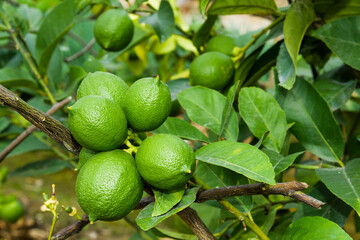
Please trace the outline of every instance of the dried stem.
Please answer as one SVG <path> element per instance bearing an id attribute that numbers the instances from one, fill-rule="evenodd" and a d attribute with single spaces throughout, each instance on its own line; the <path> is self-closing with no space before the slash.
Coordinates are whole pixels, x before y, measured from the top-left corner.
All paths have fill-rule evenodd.
<path id="1" fill-rule="evenodd" d="M 196 202 L 201 203 L 205 201 L 217 199 L 216 200 L 235 215 L 238 219 L 242 221 L 250 228 L 264 239 L 268 239 L 265 235 L 263 236 L 255 223 L 251 221 L 243 214 L 235 208 L 227 201 L 223 198 L 227 197 L 251 195 L 256 195 L 260 194 L 267 195 L 271 195 L 269 194 L 288 196 L 305 203 L 315 208 L 319 208 L 325 204 L 325 203 L 314 198 L 299 191 L 307 188 L 308 184 L 301 182 L 292 181 L 294 182 L 279 183 L 273 186 L 267 187 L 268 185 L 260 183 L 256 184 L 241 185 L 219 188 L 206 190 L 198 193 Z M 77 221 L 70 226 L 58 232 L 55 236 L 59 237 L 54 239 L 66 239 L 64 238 L 59 238 L 62 234 L 66 234 L 68 237 L 80 231 L 75 227 L 80 223 Z M 154 196 L 143 197 L 134 209 L 141 209 L 143 208 L 155 200 Z M 84 226 L 81 226 L 82 229 Z"/>
<path id="2" fill-rule="evenodd" d="M 214 236 L 200 218 L 195 210 L 194 210 L 189 207 L 188 207 L 183 210 L 177 213 L 177 214 L 191 229 L 200 240 L 216 240 L 215 236 Z"/>
<path id="3" fill-rule="evenodd" d="M 73 137 L 68 129 L 57 120 L 42 112 L 32 107 L 13 93 L 4 87 L 5 86 L 0 85 L 0 104 L 5 105 L 16 111 L 20 114 L 26 119 L 34 125 L 53 139 L 65 147 L 69 151 L 75 154 L 78 154 L 81 148 L 81 147 L 76 141 Z"/>
<path id="4" fill-rule="evenodd" d="M 6 156 L 24 140 L 36 130 L 36 126 L 32 125 L 14 139 L 0 154 L 0 163 L 4 160 Z M 62 101 L 52 106 L 46 114 L 51 115 L 69 103 L 72 98 L 70 96 Z"/>

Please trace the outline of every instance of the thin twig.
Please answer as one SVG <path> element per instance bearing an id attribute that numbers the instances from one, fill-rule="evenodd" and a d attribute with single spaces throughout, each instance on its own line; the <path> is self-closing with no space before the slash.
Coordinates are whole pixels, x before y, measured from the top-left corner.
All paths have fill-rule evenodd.
<path id="1" fill-rule="evenodd" d="M 57 120 L 46 114 L 34 108 L 28 104 L 6 88 L 0 84 L 0 104 L 9 106 L 12 109 L 16 111 L 20 114 L 26 119 L 34 125 L 53 139 L 65 147 L 69 151 L 78 154 L 81 148 L 81 147 L 73 137 L 69 129 L 68 129 L 62 124 Z"/>
<path id="2" fill-rule="evenodd" d="M 14 139 L 0 154 L 0 163 L 4 160 L 7 155 L 23 141 L 36 130 L 36 126 L 32 125 Z M 69 97 L 54 105 L 48 110 L 46 114 L 51 115 L 69 103 L 72 98 L 73 97 Z"/>
<path id="3" fill-rule="evenodd" d="M 92 38 L 91 40 L 80 52 L 76 53 L 73 55 L 67 58 L 65 58 L 65 62 L 70 62 L 81 56 L 90 50 L 92 47 L 96 42 L 95 38 Z"/>
<path id="4" fill-rule="evenodd" d="M 88 45 L 88 43 L 87 43 L 80 37 L 71 31 L 69 31 L 68 34 L 68 36 L 72 38 L 78 42 L 78 43 L 84 47 Z M 97 52 L 91 48 L 89 49 L 89 53 L 96 57 L 97 56 Z"/>
<path id="5" fill-rule="evenodd" d="M 207 190 L 198 193 L 197 198 L 195 202 L 201 203 L 205 201 L 210 200 L 218 199 L 220 204 L 229 209 L 239 220 L 244 221 L 245 224 L 255 232 L 261 236 L 266 239 L 261 233 L 258 226 L 247 217 L 234 207 L 228 202 L 224 198 L 226 197 L 239 196 L 263 194 L 267 195 L 268 194 L 281 195 L 288 196 L 292 198 L 305 203 L 315 208 L 319 208 L 325 204 L 325 203 L 318 200 L 314 198 L 299 191 L 304 189 L 308 187 L 307 183 L 294 181 L 292 182 L 279 183 L 273 186 L 266 188 L 267 184 L 253 184 L 241 185 L 219 188 Z M 64 238 L 58 238 L 64 234 L 68 237 L 80 231 L 80 230 L 75 227 L 80 223 L 77 220 L 75 223 L 57 233 L 58 234 L 54 235 L 59 237 L 54 239 L 66 239 Z M 149 196 L 141 199 L 141 200 L 134 209 L 141 209 L 143 208 L 155 200 L 154 196 Z M 223 196 L 220 200 L 218 196 Z M 89 222 L 87 220 L 87 225 Z"/>

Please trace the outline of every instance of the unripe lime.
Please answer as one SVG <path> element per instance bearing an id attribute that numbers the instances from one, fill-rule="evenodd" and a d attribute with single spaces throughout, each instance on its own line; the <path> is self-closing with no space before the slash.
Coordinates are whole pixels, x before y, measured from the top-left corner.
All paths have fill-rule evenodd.
<path id="1" fill-rule="evenodd" d="M 211 52 L 213 51 L 220 52 L 229 56 L 232 56 L 233 54 L 232 52 L 235 47 L 236 47 L 234 39 L 228 36 L 224 35 L 217 35 L 209 40 L 206 46 L 205 51 L 206 52 Z"/>
<path id="2" fill-rule="evenodd" d="M 105 151 L 112 150 L 118 147 L 123 143 L 127 136 L 127 121 L 124 113 L 120 106 L 111 100 L 104 97 L 91 95 L 83 97 L 76 102 L 73 106 L 69 107 L 69 124 L 70 130 L 76 140 L 84 147 L 94 151 Z"/>
<path id="3" fill-rule="evenodd" d="M 4 202 L 0 204 L 0 219 L 4 220 L 6 222 L 10 223 L 14 223 L 20 219 L 24 214 L 24 208 L 21 202 L 15 197 L 11 198 L 8 198 L 8 201 L 2 201 Z"/>
<path id="4" fill-rule="evenodd" d="M 191 63 L 190 68 L 190 85 L 199 85 L 203 86 L 217 90 L 222 90 L 230 81 L 234 71 L 234 66 L 233 62 L 230 57 L 222 53 L 218 52 L 208 52 L 199 56 Z"/>
<path id="5" fill-rule="evenodd" d="M 195 155 L 191 147 L 181 139 L 179 137 L 169 134 L 157 134 L 144 140 L 140 146 L 135 156 L 137 168 L 140 174 L 144 179 L 146 181 L 153 186 L 160 189 L 173 189 L 184 186 L 189 179 L 190 179 L 195 168 Z"/>
<path id="6" fill-rule="evenodd" d="M 171 97 L 170 92 L 167 86 L 157 78 L 149 78 L 143 78 L 138 80 L 131 85 L 126 94 L 124 105 L 124 110 L 129 124 L 132 129 L 139 132 L 150 131 L 155 129 L 159 127 L 166 119 L 168 117 L 171 110 Z"/>
<path id="7" fill-rule="evenodd" d="M 97 42 L 101 47 L 109 51 L 119 51 L 123 49 L 130 43 L 133 36 L 134 26 L 126 11 L 122 9 L 110 9 L 104 13 L 99 16 L 95 23 L 94 30 L 94 35 Z"/>
<path id="8" fill-rule="evenodd" d="M 126 92 L 129 87 L 124 81 L 124 80 L 117 76 L 111 73 L 103 72 L 97 71 L 99 72 L 90 73 L 83 79 L 77 91 L 77 100 L 85 96 L 92 95 L 96 95 L 105 97 L 115 102 L 121 106 L 124 100 Z"/>
<path id="9" fill-rule="evenodd" d="M 76 182 L 76 197 L 81 207 L 88 216 L 91 222 L 96 220 L 113 221 L 121 219 L 129 213 L 135 207 L 142 197 L 143 188 L 143 184 L 135 165 L 135 161 L 131 155 L 121 150 L 117 149 L 112 151 L 98 153 L 87 162 L 80 170 Z"/>

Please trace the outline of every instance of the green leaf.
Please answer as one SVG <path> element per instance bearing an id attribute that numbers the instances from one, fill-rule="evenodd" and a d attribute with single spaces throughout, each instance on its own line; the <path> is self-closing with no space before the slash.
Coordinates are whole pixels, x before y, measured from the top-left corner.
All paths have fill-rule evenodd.
<path id="1" fill-rule="evenodd" d="M 152 131 L 153 132 L 157 134 L 162 133 L 167 133 L 172 134 L 178 136 L 182 138 L 193 140 L 199 140 L 205 142 L 209 142 L 209 139 L 201 132 L 195 127 L 193 126 L 189 123 L 181 119 L 176 118 L 172 117 L 168 117 L 166 121 L 157 129 Z"/>
<path id="2" fill-rule="evenodd" d="M 65 0 L 54 8 L 44 19 L 42 24 L 38 32 L 36 42 L 36 55 L 38 63 L 39 69 L 41 75 L 45 75 L 53 52 L 58 44 L 69 30 L 71 29 L 74 24 L 74 19 L 76 15 L 76 11 L 75 6 L 73 0 Z"/>
<path id="3" fill-rule="evenodd" d="M 30 177 L 49 174 L 55 173 L 60 171 L 66 168 L 72 169 L 73 167 L 69 163 L 62 160 L 56 159 L 48 159 L 44 160 L 30 163 L 23 166 L 14 170 L 14 171 L 10 172 L 9 176 L 14 177 Z"/>
<path id="4" fill-rule="evenodd" d="M 337 168 L 333 169 L 321 168 L 316 170 L 316 174 L 332 193 L 341 199 L 348 204 L 360 215 L 360 162 L 360 158 L 349 161 L 344 168 Z"/>
<path id="5" fill-rule="evenodd" d="M 323 25 L 313 33 L 313 36 L 321 40 L 345 63 L 358 70 L 360 70 L 360 58 L 358 57 L 360 53 L 360 16 L 354 16 L 356 17 L 351 17 L 337 20 L 327 24 Z"/>
<path id="6" fill-rule="evenodd" d="M 277 175 L 288 168 L 295 160 L 298 156 L 304 153 L 305 152 L 299 152 L 292 154 L 289 155 L 285 157 L 278 153 L 268 149 L 262 149 L 263 152 L 269 157 L 270 161 L 273 166 L 275 173 L 275 175 Z"/>
<path id="7" fill-rule="evenodd" d="M 220 15 L 241 14 L 252 14 L 264 16 L 273 14 L 277 12 L 277 8 L 274 0 L 216 0 L 210 8 L 209 7 L 208 14 L 211 15 Z"/>
<path id="8" fill-rule="evenodd" d="M 356 86 L 356 81 L 354 80 L 346 82 L 340 82 L 332 80 L 327 80 L 324 79 L 317 81 L 314 83 L 314 87 L 317 89 L 327 102 L 329 105 L 332 111 L 334 111 L 338 109 L 342 106 L 350 99 L 351 95 L 354 90 Z"/>
<path id="9" fill-rule="evenodd" d="M 222 141 L 218 142 L 212 143 L 201 148 L 196 152 L 196 159 L 215 165 L 224 167 L 236 172 L 244 175 L 247 177 L 256 181 L 263 182 L 270 184 L 275 184 L 275 179 L 274 181 L 275 174 L 269 159 L 266 154 L 262 152 L 255 147 L 248 144 L 235 142 L 231 141 Z"/>
<path id="10" fill-rule="evenodd" d="M 7 118 L 3 117 L 1 118 L 0 119 L 0 133 L 6 129 L 11 123 L 11 121 Z"/>
<path id="11" fill-rule="evenodd" d="M 287 91 L 278 87 L 276 97 L 285 112 L 288 122 L 296 122 L 290 130 L 304 147 L 325 160 L 335 162 L 340 161 L 344 151 L 344 140 L 341 131 L 328 105 L 318 92 L 314 88 L 310 83 L 300 78 L 298 78 L 292 90 Z"/>
<path id="12" fill-rule="evenodd" d="M 208 6 L 211 0 L 199 0 L 199 4 L 200 12 L 202 15 L 205 15 L 206 9 Z"/>
<path id="13" fill-rule="evenodd" d="M 204 45 L 207 40 L 214 25 L 217 19 L 217 16 L 209 16 L 206 20 L 201 26 L 199 30 L 195 33 L 192 40 L 194 45 L 198 48 L 199 48 Z"/>
<path id="14" fill-rule="evenodd" d="M 181 189 L 167 190 L 153 189 L 153 190 L 155 197 L 155 203 L 154 208 L 152 214 L 153 217 L 161 215 L 167 212 L 174 206 L 178 203 L 179 203 L 182 198 L 184 194 L 184 188 L 179 188 Z"/>
<path id="15" fill-rule="evenodd" d="M 326 202 L 326 204 L 319 209 L 316 209 L 304 203 L 300 205 L 294 216 L 294 221 L 302 217 L 309 216 L 320 216 L 325 218 L 336 223 L 341 227 L 345 224 L 352 209 L 351 207 L 335 196 L 329 191 L 323 183 L 319 182 L 314 186 L 311 189 L 307 194 L 321 201 Z"/>
<path id="16" fill-rule="evenodd" d="M 277 57 L 276 66 L 277 71 L 279 80 L 279 85 L 289 90 L 293 87 L 296 78 L 295 67 L 288 52 L 286 48 L 285 43 L 282 43 Z"/>
<path id="17" fill-rule="evenodd" d="M 284 41 L 288 52 L 292 60 L 294 70 L 294 74 L 290 75 L 289 74 L 295 82 L 296 68 L 297 58 L 302 40 L 308 28 L 311 24 L 316 18 L 315 12 L 313 8 L 310 0 L 296 0 L 291 6 L 287 13 L 285 18 L 283 31 L 284 33 Z M 286 87 L 287 89 L 291 89 L 291 85 L 287 85 L 283 87 Z"/>
<path id="18" fill-rule="evenodd" d="M 323 1 L 323 3 L 328 4 L 328 8 L 325 12 L 323 17 L 326 22 L 328 22 L 341 18 L 359 15 L 360 9 L 360 2 L 357 0 L 347 0 L 337 1 L 333 0 L 335 1 Z"/>
<path id="19" fill-rule="evenodd" d="M 167 230 L 159 228 L 153 228 L 151 231 L 156 235 L 160 237 L 170 237 L 171 239 L 188 240 L 196 240 L 199 238 L 194 235 L 181 233 L 180 233 Z"/>
<path id="20" fill-rule="evenodd" d="M 284 34 L 284 41 L 288 52 L 292 60 L 294 65 L 296 66 L 297 58 L 302 40 L 304 36 L 306 31 L 312 22 L 315 20 L 316 16 L 310 0 L 296 0 L 291 6 L 287 13 L 285 18 L 283 30 Z"/>
<path id="21" fill-rule="evenodd" d="M 0 84 L 8 88 L 15 87 L 27 87 L 33 89 L 38 89 L 36 81 L 33 80 L 30 74 L 26 71 L 20 69 L 8 68 L 3 68 L 1 69 L 0 70 Z"/>
<path id="22" fill-rule="evenodd" d="M 172 102 L 173 100 L 174 102 L 177 98 L 178 93 L 179 93 L 183 90 L 191 87 L 189 84 L 189 79 L 177 79 L 175 80 L 171 80 L 166 83 L 170 91 L 171 95 Z"/>
<path id="23" fill-rule="evenodd" d="M 121 54 L 127 51 L 128 51 L 134 47 L 147 39 L 154 34 L 150 27 L 149 27 L 146 25 L 141 24 L 137 23 L 134 23 L 134 33 L 133 37 L 131 41 L 127 47 L 115 55 L 118 56 Z"/>
<path id="24" fill-rule="evenodd" d="M 236 185 L 249 184 L 248 179 L 241 175 L 237 173 L 226 168 L 214 165 L 199 161 L 196 169 L 195 174 L 198 180 L 204 183 L 212 188 L 216 188 L 229 186 Z M 236 196 L 228 199 L 234 206 L 244 213 L 250 213 L 253 205 L 252 196 Z"/>
<path id="25" fill-rule="evenodd" d="M 174 33 L 175 27 L 175 20 L 172 8 L 169 2 L 167 1 L 161 1 L 161 3 L 158 12 L 146 17 L 141 18 L 141 22 L 145 22 L 152 26 L 154 29 L 160 40 L 160 42 L 164 42 L 166 40 Z"/>
<path id="26" fill-rule="evenodd" d="M 135 0 L 135 2 L 127 9 L 125 9 L 129 12 L 131 12 L 137 9 L 142 3 L 146 2 L 146 0 Z"/>
<path id="27" fill-rule="evenodd" d="M 139 214 L 136 219 L 137 224 L 139 225 L 141 229 L 145 231 L 150 229 L 152 228 L 164 220 L 191 205 L 196 199 L 196 195 L 199 188 L 191 188 L 193 189 L 189 189 L 185 190 L 185 193 L 181 201 L 176 205 L 170 211 L 165 214 L 159 216 L 153 217 L 152 218 L 152 214 L 154 207 L 155 203 L 151 203 L 144 208 Z"/>
<path id="28" fill-rule="evenodd" d="M 48 147 L 42 143 L 36 138 L 31 135 L 28 137 L 17 146 L 8 156 L 13 156 L 26 153 L 26 152 L 30 152 L 42 150 L 49 150 L 49 147 Z M 24 129 L 18 127 L 14 125 L 10 125 L 0 136 L 2 137 L 7 135 L 6 132 L 9 131 L 8 135 L 9 134 L 12 135 L 17 132 L 21 133 Z M 11 143 L 12 140 L 5 140 L 1 141 L 0 142 L 0 149 L 5 149 L 6 146 Z"/>
<path id="29" fill-rule="evenodd" d="M 178 99 L 181 105 L 186 111 L 189 117 L 192 121 L 209 129 L 218 134 L 220 133 L 223 110 L 225 106 L 226 102 L 226 97 L 214 90 L 203 87 L 198 86 L 183 90 L 179 95 L 178 93 Z M 231 140 L 236 141 L 239 133 L 238 120 L 237 115 L 233 109 L 227 126 L 224 130 L 224 137 Z"/>
<path id="30" fill-rule="evenodd" d="M 240 89 L 242 86 L 251 68 L 254 64 L 258 56 L 262 50 L 264 48 L 260 47 L 255 51 L 253 52 L 248 56 L 240 62 L 240 66 L 239 67 L 235 72 L 235 78 L 236 82 L 229 90 L 227 95 L 226 102 L 223 113 L 222 118 L 221 127 L 219 135 L 219 139 L 221 138 L 227 125 L 228 125 L 233 109 L 233 104 L 236 97 L 239 93 Z"/>
<path id="31" fill-rule="evenodd" d="M 262 144 L 269 149 L 280 152 L 286 135 L 287 127 L 286 117 L 283 111 L 272 95 L 257 87 L 251 87 L 247 88 L 242 88 L 239 94 L 238 103 L 239 101 L 239 113 L 251 131 L 257 138 L 261 138 L 266 132 L 270 132 L 264 140 Z"/>
<path id="32" fill-rule="evenodd" d="M 283 240 L 295 240 L 314 239 L 314 236 L 318 240 L 351 240 L 352 238 L 342 229 L 336 224 L 326 219 L 321 217 L 316 216 L 314 217 L 305 217 L 298 220 L 291 224 L 285 233 Z"/>

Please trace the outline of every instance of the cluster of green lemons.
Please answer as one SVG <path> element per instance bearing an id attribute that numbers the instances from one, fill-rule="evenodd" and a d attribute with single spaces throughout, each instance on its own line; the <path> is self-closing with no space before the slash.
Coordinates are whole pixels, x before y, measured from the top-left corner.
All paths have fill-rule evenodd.
<path id="1" fill-rule="evenodd" d="M 79 156 L 78 174 L 76 184 L 76 195 L 79 203 L 83 210 L 88 214 L 90 221 L 100 220 L 109 221 L 117 220 L 125 216 L 137 205 L 143 194 L 143 179 L 155 188 L 164 190 L 185 187 L 186 182 L 190 179 L 195 167 L 195 156 L 191 147 L 177 136 L 166 134 L 159 134 L 151 136 L 142 141 L 137 137 L 139 148 L 135 143 L 131 143 L 134 133 L 151 131 L 159 127 L 167 118 L 171 109 L 171 98 L 169 88 L 157 77 L 152 77 L 139 79 L 129 87 L 120 77 L 107 72 L 95 72 L 87 75 L 79 86 L 77 93 L 77 100 L 74 105 L 69 107 L 69 127 L 74 137 L 83 147 Z M 126 150 L 126 146 L 136 149 L 135 159 Z"/>
<path id="2" fill-rule="evenodd" d="M 131 144 L 133 133 L 146 132 L 154 130 L 160 126 L 170 114 L 171 108 L 171 96 L 168 87 L 157 77 L 152 77 L 139 79 L 129 87 L 120 77 L 109 73 L 101 72 L 89 73 L 79 86 L 77 93 L 77 102 L 69 108 L 69 127 L 74 137 L 83 147 L 80 153 L 78 166 L 79 172 L 76 183 L 76 196 L 81 207 L 88 215 L 91 222 L 98 220 L 110 221 L 117 220 L 125 216 L 137 205 L 143 194 L 143 179 L 154 188 L 162 190 L 170 190 L 184 187 L 194 171 L 195 165 L 195 156 L 191 147 L 178 137 L 170 134 L 158 134 L 147 138 L 143 141 L 137 138 L 138 148 Z M 231 38 L 224 36 L 220 36 L 208 42 L 206 51 L 192 62 L 190 68 L 190 84 L 204 86 L 218 90 L 224 89 L 230 81 L 234 71 L 233 62 L 231 58 L 234 45 Z M 121 9 L 110 9 L 99 16 L 95 23 L 94 34 L 97 43 L 107 51 L 119 51 L 125 49 L 131 41 L 134 33 L 134 26 L 127 12 Z M 136 152 L 134 160 L 132 153 Z M 124 150 L 125 146 L 130 148 Z"/>

